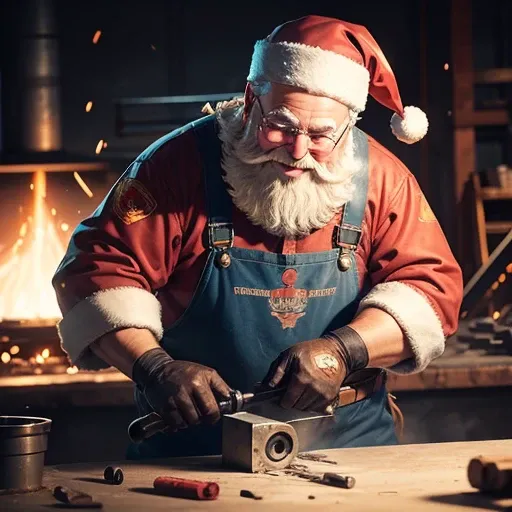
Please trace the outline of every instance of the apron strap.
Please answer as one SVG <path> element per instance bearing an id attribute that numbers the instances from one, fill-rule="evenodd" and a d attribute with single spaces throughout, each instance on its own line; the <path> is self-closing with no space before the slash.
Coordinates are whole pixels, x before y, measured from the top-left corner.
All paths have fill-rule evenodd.
<path id="1" fill-rule="evenodd" d="M 222 170 L 220 163 L 222 155 L 221 144 L 216 132 L 216 123 L 214 114 L 195 121 L 194 130 L 197 139 L 203 166 L 203 173 L 207 206 L 208 224 L 208 243 L 210 250 L 223 251 L 233 246 L 234 234 L 232 219 L 232 201 L 222 176 Z"/>
<path id="2" fill-rule="evenodd" d="M 353 129 L 355 148 L 355 157 L 362 162 L 362 168 L 354 175 L 355 196 L 344 206 L 339 225 L 335 227 L 334 236 L 334 242 L 335 246 L 340 248 L 340 252 L 338 260 L 342 271 L 348 270 L 351 265 L 349 253 L 355 251 L 360 241 L 361 233 L 361 227 L 364 216 L 367 200 L 369 172 L 368 167 L 368 142 L 366 134 L 356 127 Z"/>

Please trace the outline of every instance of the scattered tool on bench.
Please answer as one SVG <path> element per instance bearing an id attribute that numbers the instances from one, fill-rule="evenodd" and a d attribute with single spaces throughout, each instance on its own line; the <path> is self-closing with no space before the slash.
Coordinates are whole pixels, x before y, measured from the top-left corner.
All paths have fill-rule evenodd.
<path id="1" fill-rule="evenodd" d="M 53 495 L 59 502 L 66 504 L 70 508 L 102 508 L 102 503 L 94 501 L 93 497 L 89 494 L 62 486 L 56 486 L 53 491 Z"/>
<path id="2" fill-rule="evenodd" d="M 500 458 L 489 458 L 480 456 L 472 459 L 469 463 L 467 469 L 468 479 L 471 486 L 483 492 L 504 494 L 504 493 L 512 495 L 512 457 Z"/>
<path id="3" fill-rule="evenodd" d="M 328 456 L 324 454 L 313 453 L 305 452 L 304 452 L 297 455 L 297 459 L 305 460 L 308 461 L 319 462 L 336 465 L 338 464 L 338 462 L 327 458 Z"/>
<path id="4" fill-rule="evenodd" d="M 240 496 L 243 497 L 252 499 L 257 500 L 261 500 L 264 498 L 260 495 L 257 495 L 252 492 L 253 491 L 247 490 L 241 490 L 240 492 Z"/>
<path id="5" fill-rule="evenodd" d="M 155 479 L 153 485 L 156 490 L 167 496 L 191 499 L 200 500 L 213 500 L 217 499 L 220 490 L 218 484 L 214 482 L 209 482 L 178 478 L 169 476 L 160 476 Z"/>
<path id="6" fill-rule="evenodd" d="M 107 466 L 104 471 L 104 477 L 105 481 L 113 485 L 121 485 L 124 479 L 124 475 L 122 469 L 117 467 Z"/>

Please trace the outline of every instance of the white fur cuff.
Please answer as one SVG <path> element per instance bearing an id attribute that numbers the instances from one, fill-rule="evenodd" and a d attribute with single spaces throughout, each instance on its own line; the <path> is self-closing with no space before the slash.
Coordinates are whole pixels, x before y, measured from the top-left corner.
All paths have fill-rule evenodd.
<path id="1" fill-rule="evenodd" d="M 155 296 L 143 289 L 135 287 L 120 287 L 100 291 L 88 297 L 77 304 L 66 314 L 57 326 L 62 348 L 68 355 L 72 363 L 81 369 L 96 370 L 109 367 L 88 349 L 89 345 L 104 335 L 115 330 L 130 327 L 150 330 L 159 341 L 163 335 L 163 328 L 161 320 L 161 305 Z"/>
<path id="2" fill-rule="evenodd" d="M 362 300 L 359 306 L 358 313 L 364 309 L 372 307 L 381 309 L 391 315 L 401 327 L 413 352 L 414 359 L 403 361 L 389 369 L 392 373 L 405 374 L 419 372 L 425 369 L 432 360 L 443 354 L 445 345 L 445 338 L 440 320 L 433 308 L 425 298 L 412 287 L 397 281 L 377 284 Z"/>
<path id="3" fill-rule="evenodd" d="M 252 83 L 273 82 L 297 87 L 314 94 L 333 98 L 341 102 L 350 108 L 359 112 L 365 109 L 368 94 L 370 77 L 367 69 L 362 65 L 340 54 L 328 50 L 299 43 L 282 42 L 270 43 L 266 40 L 259 40 L 255 45 L 249 74 L 247 80 Z"/>

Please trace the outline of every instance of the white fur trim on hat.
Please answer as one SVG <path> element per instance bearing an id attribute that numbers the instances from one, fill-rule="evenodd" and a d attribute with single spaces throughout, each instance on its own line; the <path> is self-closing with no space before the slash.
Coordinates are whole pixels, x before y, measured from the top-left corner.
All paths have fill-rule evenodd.
<path id="1" fill-rule="evenodd" d="M 417 107 L 411 106 L 406 106 L 404 110 L 403 118 L 395 113 L 392 116 L 390 125 L 393 133 L 399 140 L 408 144 L 412 144 L 422 139 L 427 134 L 429 123 L 426 115 L 422 110 Z"/>
<path id="2" fill-rule="evenodd" d="M 368 94 L 370 77 L 367 69 L 362 65 L 340 54 L 328 50 L 299 43 L 280 42 L 276 43 L 270 43 L 266 40 L 259 40 L 255 45 L 249 74 L 247 80 L 252 83 L 265 82 L 273 82 L 302 88 L 312 94 L 329 97 L 338 100 L 350 108 L 359 112 L 365 109 Z"/>

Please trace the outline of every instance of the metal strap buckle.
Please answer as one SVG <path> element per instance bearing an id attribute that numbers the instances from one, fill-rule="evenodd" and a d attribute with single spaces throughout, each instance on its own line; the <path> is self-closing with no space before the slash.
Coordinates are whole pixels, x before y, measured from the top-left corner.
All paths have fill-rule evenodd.
<path id="1" fill-rule="evenodd" d="M 223 249 L 232 248 L 234 241 L 234 232 L 232 223 L 218 222 L 220 223 L 209 223 L 208 227 L 209 233 L 209 239 L 210 247 L 217 249 Z"/>
<path id="2" fill-rule="evenodd" d="M 361 236 L 361 229 L 355 227 L 344 225 L 336 225 L 334 229 L 334 242 L 336 246 L 346 249 L 352 250 L 356 250 L 360 240 Z"/>

